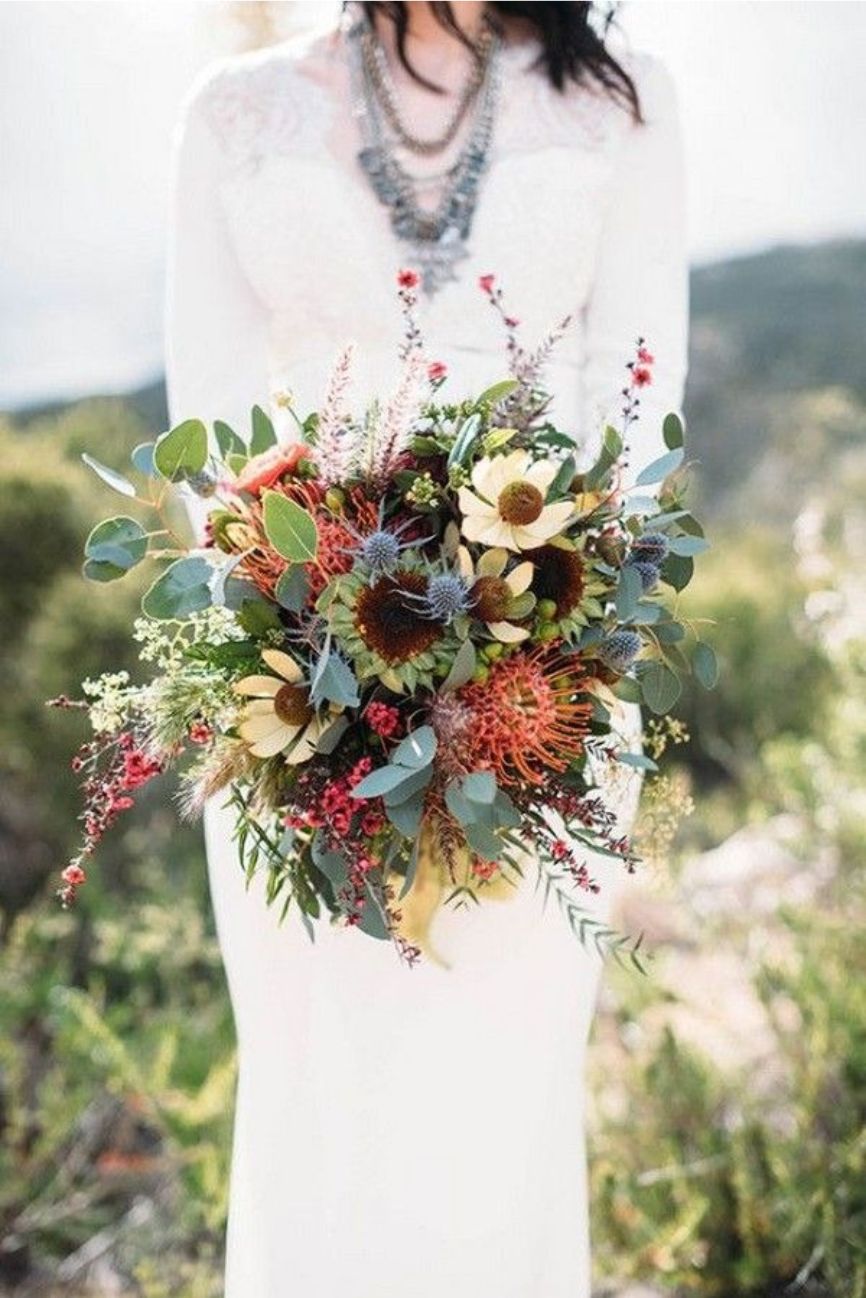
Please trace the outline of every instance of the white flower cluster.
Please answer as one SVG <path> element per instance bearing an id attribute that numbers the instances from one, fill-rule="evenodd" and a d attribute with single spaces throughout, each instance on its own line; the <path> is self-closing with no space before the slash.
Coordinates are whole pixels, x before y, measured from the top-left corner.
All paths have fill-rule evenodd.
<path id="1" fill-rule="evenodd" d="M 112 673 L 106 673 L 99 677 L 85 679 L 82 683 L 82 689 L 89 701 L 89 718 L 95 734 L 115 734 L 126 724 L 141 692 L 139 688 L 129 686 L 129 675 L 125 670 Z"/>
<path id="2" fill-rule="evenodd" d="M 205 610 L 191 614 L 182 621 L 165 621 L 142 617 L 136 620 L 133 627 L 133 637 L 141 646 L 139 654 L 141 661 L 155 664 L 164 670 L 179 661 L 190 644 L 200 641 L 213 645 L 217 645 L 244 638 L 244 633 L 237 623 L 234 612 L 224 607 L 211 607 Z"/>

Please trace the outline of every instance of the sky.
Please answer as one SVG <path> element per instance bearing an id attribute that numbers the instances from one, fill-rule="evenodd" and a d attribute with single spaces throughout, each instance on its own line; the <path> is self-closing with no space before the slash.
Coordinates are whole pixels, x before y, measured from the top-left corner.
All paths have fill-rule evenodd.
<path id="1" fill-rule="evenodd" d="M 161 370 L 163 276 L 171 133 L 181 97 L 199 69 L 214 57 L 241 47 L 244 33 L 233 5 L 200 0 L 8 0 L 0 5 L 0 153 L 4 191 L 0 206 L 0 409 L 100 391 L 123 391 L 149 381 Z M 688 164 L 691 255 L 695 262 L 706 262 L 781 243 L 866 234 L 866 167 L 862 166 L 866 100 L 866 2 L 854 0 L 633 0 L 620 8 L 620 23 L 630 43 L 664 58 L 678 85 Z M 283 7 L 286 24 L 319 24 L 334 11 L 334 4 L 300 1 Z"/>

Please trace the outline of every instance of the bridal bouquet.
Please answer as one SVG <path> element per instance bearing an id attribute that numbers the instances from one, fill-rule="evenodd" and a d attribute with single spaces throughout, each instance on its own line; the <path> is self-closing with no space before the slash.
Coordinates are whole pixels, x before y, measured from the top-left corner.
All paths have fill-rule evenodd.
<path id="1" fill-rule="evenodd" d="M 189 814 L 219 793 L 232 804 L 241 859 L 249 874 L 266 868 L 268 901 L 295 908 L 311 934 L 322 916 L 391 942 L 410 964 L 420 952 L 401 932 L 401 903 L 412 888 L 425 842 L 448 874 L 446 904 L 479 901 L 493 881 L 519 882 L 527 848 L 578 936 L 622 952 L 627 941 L 588 917 L 580 894 L 598 887 L 581 855 L 591 849 L 632 870 L 637 856 L 598 792 L 598 773 L 613 763 L 652 769 L 650 758 L 624 750 L 616 729 L 620 700 L 642 701 L 657 715 L 669 712 L 690 669 L 709 687 L 716 673 L 712 650 L 677 613 L 676 599 L 706 541 L 685 503 L 683 428 L 676 414 L 664 419 L 665 454 L 628 483 L 628 440 L 654 360 L 642 340 L 626 372 L 621 428 L 606 427 L 597 461 L 580 473 L 572 439 L 550 422 L 542 368 L 567 320 L 533 351 L 524 350 L 492 275 L 479 283 L 506 328 L 510 377 L 468 400 L 445 400 L 446 367 L 425 357 L 415 317 L 417 274 L 404 270 L 398 284 L 406 323 L 401 380 L 390 399 L 354 413 L 350 406 L 351 352 L 339 357 L 319 411 L 301 420 L 287 395 L 278 399 L 298 426 L 292 444 L 279 442 L 270 416 L 256 406 L 249 441 L 227 425 L 188 420 L 132 453 L 142 486 L 85 456 L 90 467 L 136 509 L 98 523 L 86 543 L 85 577 L 113 581 L 147 558 L 160 564 L 134 631 L 151 678 L 139 685 L 118 672 L 84 683 L 84 701 L 53 700 L 88 710 L 93 732 L 72 763 L 84 775 L 83 847 L 63 872 L 62 901 L 71 904 L 97 844 L 142 785 L 183 758 L 180 801 Z M 175 536 L 170 502 L 177 486 L 210 502 L 204 541 L 190 549 Z"/>

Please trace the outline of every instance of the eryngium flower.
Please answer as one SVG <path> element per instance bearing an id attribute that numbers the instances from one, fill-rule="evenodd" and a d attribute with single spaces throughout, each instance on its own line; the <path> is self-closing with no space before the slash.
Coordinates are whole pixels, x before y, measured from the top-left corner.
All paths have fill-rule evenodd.
<path id="1" fill-rule="evenodd" d="M 660 565 L 669 553 L 669 541 L 662 533 L 647 533 L 636 540 L 632 548 L 631 553 L 633 560 L 645 561 L 652 564 Z"/>
<path id="2" fill-rule="evenodd" d="M 658 582 L 660 573 L 657 565 L 642 559 L 635 559 L 629 561 L 627 566 L 634 569 L 639 575 L 643 592 L 646 593 L 652 590 Z"/>
<path id="3" fill-rule="evenodd" d="M 448 624 L 458 615 L 468 611 L 472 602 L 467 584 L 459 574 L 449 573 L 441 573 L 431 577 L 425 594 L 418 603 L 426 617 Z"/>
<path id="4" fill-rule="evenodd" d="M 428 649 L 441 635 L 443 622 L 426 614 L 419 606 L 417 597 L 427 595 L 429 585 L 427 575 L 416 571 L 400 570 L 392 575 L 384 575 L 359 593 L 355 613 L 355 626 L 364 643 L 390 665 L 404 663 Z"/>
<path id="5" fill-rule="evenodd" d="M 621 629 L 608 636 L 600 645 L 598 651 L 598 657 L 605 665 L 618 674 L 622 674 L 628 670 L 640 651 L 642 642 L 639 633 L 626 629 Z"/>

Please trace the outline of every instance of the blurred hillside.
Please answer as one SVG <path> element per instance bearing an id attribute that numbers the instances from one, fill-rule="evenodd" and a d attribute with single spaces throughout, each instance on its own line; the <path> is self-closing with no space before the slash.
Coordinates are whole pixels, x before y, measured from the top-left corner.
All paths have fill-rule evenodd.
<path id="1" fill-rule="evenodd" d="M 693 356 L 687 404 L 691 453 L 713 547 L 688 598 L 690 614 L 711 619 L 724 674 L 714 694 L 687 694 L 680 709 L 693 738 L 664 757 L 660 779 L 645 791 L 644 829 L 654 882 L 635 898 L 627 925 L 646 929 L 658 956 L 648 982 L 610 978 L 595 1045 L 602 1101 L 595 1119 L 596 1250 L 603 1275 L 702 1298 L 763 1298 L 789 1291 L 830 1298 L 866 1298 L 866 1042 L 862 927 L 866 921 L 866 728 L 863 552 L 866 530 L 866 241 L 777 250 L 696 270 L 693 275 Z M 107 588 L 84 584 L 79 574 L 82 540 L 112 499 L 78 460 L 83 449 L 122 469 L 132 448 L 166 426 L 162 384 L 130 395 L 18 412 L 0 419 L 0 614 L 0 1181 L 0 1296 L 217 1298 L 234 1069 L 230 1016 L 210 918 L 198 832 L 178 829 L 167 788 L 153 791 L 109 841 L 75 912 L 59 913 L 48 882 L 76 838 L 76 791 L 68 757 L 84 736 L 75 714 L 47 712 L 43 700 L 110 666 L 139 671 L 127 637 L 140 593 L 134 580 Z M 692 797 L 698 805 L 671 842 L 665 807 Z"/>

